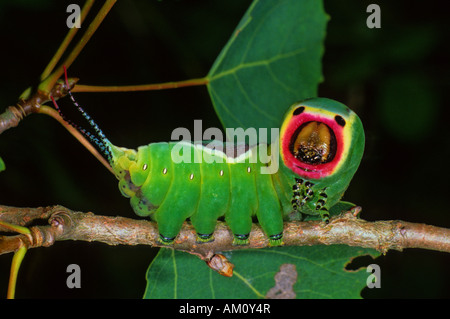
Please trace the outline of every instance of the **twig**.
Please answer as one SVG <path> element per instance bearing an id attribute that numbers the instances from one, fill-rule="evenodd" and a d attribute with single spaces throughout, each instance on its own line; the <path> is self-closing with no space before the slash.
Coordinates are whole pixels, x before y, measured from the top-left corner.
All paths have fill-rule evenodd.
<path id="1" fill-rule="evenodd" d="M 209 82 L 209 78 L 205 77 L 204 78 L 200 78 L 180 81 L 172 82 L 149 84 L 136 85 L 120 86 L 102 86 L 86 85 L 78 84 L 71 92 L 122 92 L 145 91 L 158 90 L 173 89 L 185 87 L 198 86 L 207 85 Z"/>
<path id="2" fill-rule="evenodd" d="M 23 118 L 33 113 L 39 113 L 44 103 L 50 101 L 52 96 L 56 99 L 63 97 L 67 94 L 68 90 L 72 88 L 78 80 L 77 78 L 69 78 L 69 88 L 63 80 L 59 80 L 52 89 L 48 93 L 38 90 L 32 93 L 32 95 L 25 98 L 21 98 L 17 104 L 13 106 L 9 106 L 4 112 L 0 114 L 0 134 L 10 128 L 16 127 Z"/>
<path id="3" fill-rule="evenodd" d="M 77 28 L 69 28 L 69 31 L 52 58 L 49 63 L 44 70 L 40 77 L 41 81 L 47 78 L 53 70 L 57 64 L 67 48 L 79 29 Z M 94 0 L 87 0 L 84 5 L 81 11 L 80 16 L 80 23 L 82 24 L 91 8 L 94 3 Z"/>
<path id="4" fill-rule="evenodd" d="M 158 226 L 153 222 L 120 217 L 99 216 L 92 213 L 76 212 L 61 206 L 34 208 L 19 208 L 0 205 L 0 221 L 30 227 L 31 235 L 0 236 L 0 254 L 16 251 L 24 243 L 28 248 L 45 247 L 53 245 L 56 241 L 69 240 L 96 241 L 105 243 L 109 245 L 148 245 L 160 247 L 168 247 L 158 242 Z M 445 252 L 450 252 L 450 229 L 396 220 L 371 222 L 355 217 L 361 208 L 332 218 L 329 224 L 325 226 L 321 221 L 289 222 L 285 224 L 284 233 L 284 245 L 290 246 L 342 244 L 375 249 L 384 253 L 390 250 L 401 250 L 407 248 L 420 248 Z M 202 260 L 207 260 L 217 252 L 241 249 L 258 248 L 268 247 L 269 243 L 261 228 L 255 224 L 250 235 L 250 244 L 246 246 L 232 246 L 232 235 L 225 223 L 218 222 L 214 236 L 214 242 L 197 244 L 194 230 L 190 223 L 185 223 L 172 248 L 190 253 L 199 256 Z M 42 219 L 49 221 L 47 226 L 31 226 L 38 221 L 42 224 Z M 8 229 L 0 227 L 0 231 L 4 232 Z"/>
<path id="5" fill-rule="evenodd" d="M 54 68 L 62 56 L 77 32 L 76 28 L 70 30 L 53 57 L 41 75 L 41 81 L 36 89 L 31 87 L 24 91 L 21 96 L 18 103 L 14 106 L 9 106 L 0 116 L 0 134 L 10 128 L 16 127 L 23 118 L 33 113 L 39 113 L 41 107 L 45 102 L 50 101 L 51 96 L 57 99 L 66 95 L 68 89 L 72 89 L 78 79 L 69 79 L 69 88 L 65 83 L 59 79 L 64 71 L 64 67 L 68 68 L 73 63 L 100 25 L 117 0 L 106 0 L 105 2 L 79 41 L 61 65 L 55 71 Z M 88 0 L 83 7 L 81 14 L 81 21 L 85 18 L 93 4 L 93 0 Z"/>
<path id="6" fill-rule="evenodd" d="M 63 67 L 69 68 L 78 56 L 82 50 L 89 41 L 109 12 L 117 0 L 106 0 L 105 2 L 79 41 L 61 65 L 52 73 L 44 80 L 38 85 L 38 90 L 45 92 L 50 91 L 54 86 L 58 79 L 62 76 L 64 72 Z"/>

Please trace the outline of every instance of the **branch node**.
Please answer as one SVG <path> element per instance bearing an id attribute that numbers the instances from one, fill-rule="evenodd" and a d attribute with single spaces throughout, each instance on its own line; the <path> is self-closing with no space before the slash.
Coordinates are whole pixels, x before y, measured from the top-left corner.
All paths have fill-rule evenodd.
<path id="1" fill-rule="evenodd" d="M 33 247 L 39 247 L 43 246 L 46 247 L 51 246 L 54 242 L 54 238 L 52 238 L 48 239 L 48 236 L 44 236 L 46 235 L 41 231 L 41 227 L 37 226 L 35 226 L 30 228 L 31 233 L 29 237 L 30 241 L 30 246 Z"/>
<path id="2" fill-rule="evenodd" d="M 55 229 L 57 230 L 59 234 L 63 234 L 67 229 L 71 228 L 72 224 L 72 220 L 69 214 L 65 211 L 57 211 L 50 216 L 49 221 L 50 226 Z"/>

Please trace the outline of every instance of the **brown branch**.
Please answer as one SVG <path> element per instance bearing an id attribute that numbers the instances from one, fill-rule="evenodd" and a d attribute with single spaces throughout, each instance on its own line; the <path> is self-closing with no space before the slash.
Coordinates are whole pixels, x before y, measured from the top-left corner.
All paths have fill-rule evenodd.
<path id="1" fill-rule="evenodd" d="M 43 104 L 51 100 L 51 95 L 56 99 L 64 97 L 67 93 L 69 89 L 73 88 L 78 80 L 77 78 L 68 78 L 69 87 L 67 87 L 65 81 L 59 80 L 52 89 L 48 93 L 38 90 L 34 91 L 30 96 L 26 96 L 26 98 L 20 98 L 18 103 L 16 105 L 7 107 L 5 111 L 0 114 L 0 134 L 10 128 L 16 127 L 23 118 L 33 113 L 39 113 Z"/>
<path id="2" fill-rule="evenodd" d="M 30 227 L 31 235 L 0 236 L 0 254 L 16 251 L 23 243 L 29 248 L 52 246 L 56 241 L 67 240 L 98 241 L 111 245 L 149 245 L 157 247 L 168 247 L 159 243 L 157 225 L 153 222 L 120 217 L 99 216 L 92 213 L 76 212 L 61 206 L 57 206 L 37 208 L 17 208 L 0 205 L 0 221 Z M 375 249 L 384 253 L 390 250 L 401 250 L 405 248 L 421 248 L 446 252 L 450 252 L 450 229 L 396 220 L 370 222 L 356 217 L 361 208 L 357 207 L 352 211 L 332 218 L 329 224 L 325 225 L 321 221 L 289 222 L 285 224 L 284 235 L 284 245 L 289 246 L 342 244 Z M 185 223 L 175 243 L 170 247 L 196 255 L 206 261 L 217 252 L 230 250 L 268 247 L 268 241 L 262 230 L 258 225 L 254 225 L 250 237 L 250 244 L 246 246 L 232 246 L 232 235 L 225 223 L 219 222 L 214 234 L 215 240 L 210 243 L 197 243 L 194 229 L 189 223 Z M 49 225 L 41 226 L 30 226 L 38 222 L 42 225 L 42 220 L 47 220 Z M 0 231 L 4 233 L 8 229 L 0 227 Z"/>

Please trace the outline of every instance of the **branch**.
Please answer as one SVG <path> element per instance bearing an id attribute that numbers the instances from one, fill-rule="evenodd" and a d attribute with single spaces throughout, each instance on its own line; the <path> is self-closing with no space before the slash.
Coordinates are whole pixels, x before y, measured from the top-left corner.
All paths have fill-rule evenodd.
<path id="1" fill-rule="evenodd" d="M 158 242 L 159 233 L 156 223 L 145 220 L 138 220 L 121 217 L 98 216 L 90 212 L 86 213 L 73 211 L 61 206 L 56 206 L 36 208 L 19 208 L 0 205 L 0 221 L 30 227 L 31 235 L 0 236 L 0 254 L 16 251 L 24 243 L 28 248 L 45 247 L 53 245 L 56 241 L 69 240 L 96 241 L 105 243 L 109 245 L 150 245 L 156 247 L 168 247 Z M 407 248 L 421 248 L 446 252 L 450 252 L 450 229 L 396 220 L 368 222 L 357 217 L 361 207 L 355 207 L 352 211 L 333 217 L 327 226 L 320 221 L 290 222 L 284 224 L 284 246 L 321 245 L 341 244 L 375 249 L 384 253 L 391 249 L 400 250 Z M 212 243 L 197 243 L 194 229 L 191 224 L 186 222 L 175 242 L 170 248 L 187 252 L 198 256 L 204 260 L 208 260 L 217 252 L 241 249 L 258 248 L 268 247 L 269 243 L 261 227 L 255 224 L 250 235 L 250 244 L 246 246 L 232 246 L 233 237 L 225 223 L 219 221 L 214 235 L 215 239 Z M 42 226 L 42 220 L 48 220 L 48 225 Z M 9 231 L 0 225 L 0 232 Z"/>
<path id="2" fill-rule="evenodd" d="M 38 90 L 32 93 L 31 88 L 28 89 L 24 92 L 16 105 L 7 107 L 5 111 L 0 114 L 0 134 L 10 128 L 16 127 L 24 117 L 34 113 L 40 113 L 44 103 L 51 101 L 51 96 L 57 99 L 65 96 L 69 90 L 75 85 L 78 80 L 77 78 L 68 78 L 69 88 L 63 80 L 59 80 L 52 89 L 48 92 Z"/>

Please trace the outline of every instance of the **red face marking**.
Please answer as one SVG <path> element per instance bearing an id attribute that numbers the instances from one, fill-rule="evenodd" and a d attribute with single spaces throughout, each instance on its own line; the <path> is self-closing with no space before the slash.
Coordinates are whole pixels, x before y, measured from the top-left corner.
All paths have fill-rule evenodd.
<path id="1" fill-rule="evenodd" d="M 301 114 L 293 116 L 287 126 L 282 139 L 281 144 L 284 163 L 299 176 L 310 179 L 319 179 L 331 175 L 341 159 L 344 147 L 343 142 L 343 127 L 336 123 L 335 119 L 326 117 L 316 114 L 301 113 Z M 294 134 L 298 134 L 298 128 L 302 126 L 304 123 L 313 122 L 324 123 L 334 133 L 335 141 L 335 153 L 331 160 L 324 163 L 311 164 L 304 162 L 293 154 L 292 149 L 292 138 Z"/>

